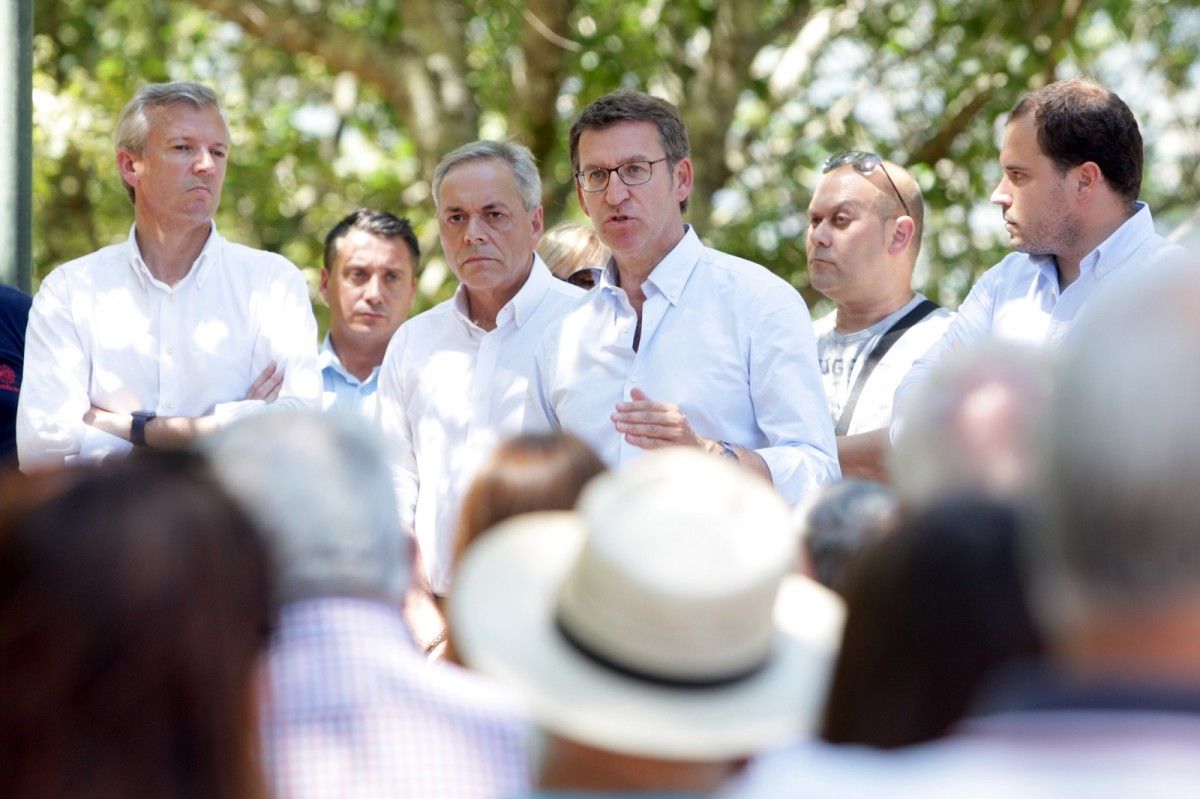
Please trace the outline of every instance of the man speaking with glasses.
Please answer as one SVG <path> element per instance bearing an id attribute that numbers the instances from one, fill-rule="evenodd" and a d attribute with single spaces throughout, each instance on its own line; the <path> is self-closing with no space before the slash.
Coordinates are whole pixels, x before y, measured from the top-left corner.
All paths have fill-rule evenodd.
<path id="1" fill-rule="evenodd" d="M 815 343 L 807 307 L 795 289 L 761 266 L 705 247 L 695 230 L 682 221 L 694 180 L 686 130 L 673 105 L 645 94 L 623 91 L 607 95 L 586 108 L 571 128 L 569 149 L 579 200 L 601 239 L 614 253 L 587 298 L 549 329 L 538 350 L 527 425 L 563 428 L 586 440 L 610 466 L 618 466 L 651 449 L 680 445 L 696 447 L 737 462 L 769 479 L 789 502 L 799 502 L 814 486 L 839 477 L 833 431 L 817 365 Z"/>
<path id="2" fill-rule="evenodd" d="M 911 283 L 922 235 L 924 207 L 920 188 L 907 170 L 872 153 L 850 151 L 831 156 L 825 164 L 810 203 L 807 245 L 809 279 L 812 287 L 836 303 L 835 310 L 814 323 L 820 368 L 835 429 L 840 465 L 844 474 L 886 481 L 887 426 L 890 421 L 894 391 L 915 360 L 934 344 L 946 329 L 952 314 L 913 290 Z"/>

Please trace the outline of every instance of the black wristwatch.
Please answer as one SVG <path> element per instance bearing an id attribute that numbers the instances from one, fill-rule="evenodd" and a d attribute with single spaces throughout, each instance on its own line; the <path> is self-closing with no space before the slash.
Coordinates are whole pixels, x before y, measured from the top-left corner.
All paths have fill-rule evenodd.
<path id="1" fill-rule="evenodd" d="M 146 447 L 145 428 L 147 423 L 156 417 L 156 413 L 152 411 L 140 410 L 132 412 L 132 421 L 130 433 L 130 440 L 135 446 Z"/>

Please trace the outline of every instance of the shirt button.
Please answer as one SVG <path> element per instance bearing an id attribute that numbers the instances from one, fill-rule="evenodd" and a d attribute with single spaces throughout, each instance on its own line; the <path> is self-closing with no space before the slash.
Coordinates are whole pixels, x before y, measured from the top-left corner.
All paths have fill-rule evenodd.
<path id="1" fill-rule="evenodd" d="M 174 350 L 173 346 L 168 346 L 166 349 L 166 354 L 168 355 L 172 355 L 174 354 Z"/>

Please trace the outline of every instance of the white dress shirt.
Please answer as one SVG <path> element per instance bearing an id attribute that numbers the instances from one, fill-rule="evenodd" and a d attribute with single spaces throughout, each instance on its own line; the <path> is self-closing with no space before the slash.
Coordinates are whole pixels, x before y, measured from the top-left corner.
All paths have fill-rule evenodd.
<path id="1" fill-rule="evenodd" d="M 618 281 L 614 263 L 610 261 L 597 285 L 580 305 L 547 333 L 537 354 L 537 371 L 531 393 L 529 428 L 560 427 L 583 439 L 612 467 L 646 453 L 625 441 L 610 418 L 618 402 L 628 400 L 635 385 L 653 400 L 678 404 L 697 436 L 725 441 L 757 452 L 768 464 L 775 486 L 789 502 L 798 503 L 813 487 L 840 477 L 833 430 L 817 362 L 815 342 L 808 308 L 796 290 L 760 265 L 705 247 L 690 226 L 681 241 L 655 268 L 641 288 L 645 293 L 639 349 L 632 349 L 638 317 Z"/>
<path id="2" fill-rule="evenodd" d="M 535 255 L 530 275 L 517 295 L 498 312 L 494 331 L 484 331 L 470 320 L 465 290 L 461 285 L 454 297 L 403 323 L 390 342 L 380 373 L 378 393 L 379 414 L 392 467 L 402 524 L 415 535 L 432 590 L 443 595 L 450 585 L 452 546 L 462 500 L 477 470 L 499 442 L 522 431 L 529 380 L 533 365 L 533 353 L 545 329 L 578 301 L 583 291 L 553 277 L 541 258 Z"/>
<path id="3" fill-rule="evenodd" d="M 917 361 L 896 390 L 891 435 L 894 442 L 902 423 L 904 397 L 911 395 L 912 388 L 926 378 L 930 370 L 943 355 L 960 347 L 992 337 L 1035 345 L 1056 345 L 1066 336 L 1083 308 L 1103 289 L 1116 281 L 1117 276 L 1170 261 L 1186 255 L 1186 251 L 1156 233 L 1148 206 L 1138 201 L 1134 214 L 1080 262 L 1080 274 L 1066 289 L 1060 290 L 1056 259 L 1049 255 L 1032 255 L 1014 252 L 986 272 L 972 288 L 943 336 Z"/>
<path id="4" fill-rule="evenodd" d="M 141 257 L 132 227 L 128 240 L 59 266 L 46 277 L 34 299 L 27 332 L 24 377 L 18 411 L 18 450 L 22 468 L 128 451 L 130 444 L 82 422 L 90 406 L 123 413 L 148 409 L 164 416 L 201 416 L 215 413 L 221 422 L 264 404 L 261 400 L 242 401 L 253 381 L 272 360 L 285 375 L 276 406 L 318 409 L 322 382 L 316 366 L 316 325 L 304 278 L 297 268 L 281 256 L 225 241 L 214 226 L 203 249 L 182 281 L 170 287 L 154 278 Z"/>

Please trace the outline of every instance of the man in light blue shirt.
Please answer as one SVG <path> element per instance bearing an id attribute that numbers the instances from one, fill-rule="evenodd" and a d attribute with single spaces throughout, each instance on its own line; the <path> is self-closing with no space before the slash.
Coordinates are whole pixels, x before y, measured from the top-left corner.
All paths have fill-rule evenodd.
<path id="1" fill-rule="evenodd" d="M 384 211 L 358 209 L 343 219 L 327 235 L 324 247 L 324 267 L 321 274 L 321 293 L 330 308 L 330 328 L 318 354 L 323 380 L 322 409 L 356 413 L 370 419 L 375 419 L 377 375 L 391 337 L 407 317 L 413 301 L 420 254 L 419 244 L 408 220 Z"/>
<path id="2" fill-rule="evenodd" d="M 896 392 L 891 436 L 895 440 L 902 418 L 904 399 L 944 353 L 989 337 L 1039 344 L 1057 344 L 1068 332 L 1083 308 L 1117 276 L 1184 255 L 1184 251 L 1156 234 L 1148 206 L 1138 201 L 1143 167 L 1143 144 L 1136 120 L 1127 105 L 1112 91 L 1086 78 L 1055 82 L 1023 97 L 1010 112 L 999 158 L 1004 173 L 990 200 L 1001 208 L 1014 252 L 982 276 L 959 308 L 956 318 L 938 343 L 917 361 Z"/>

